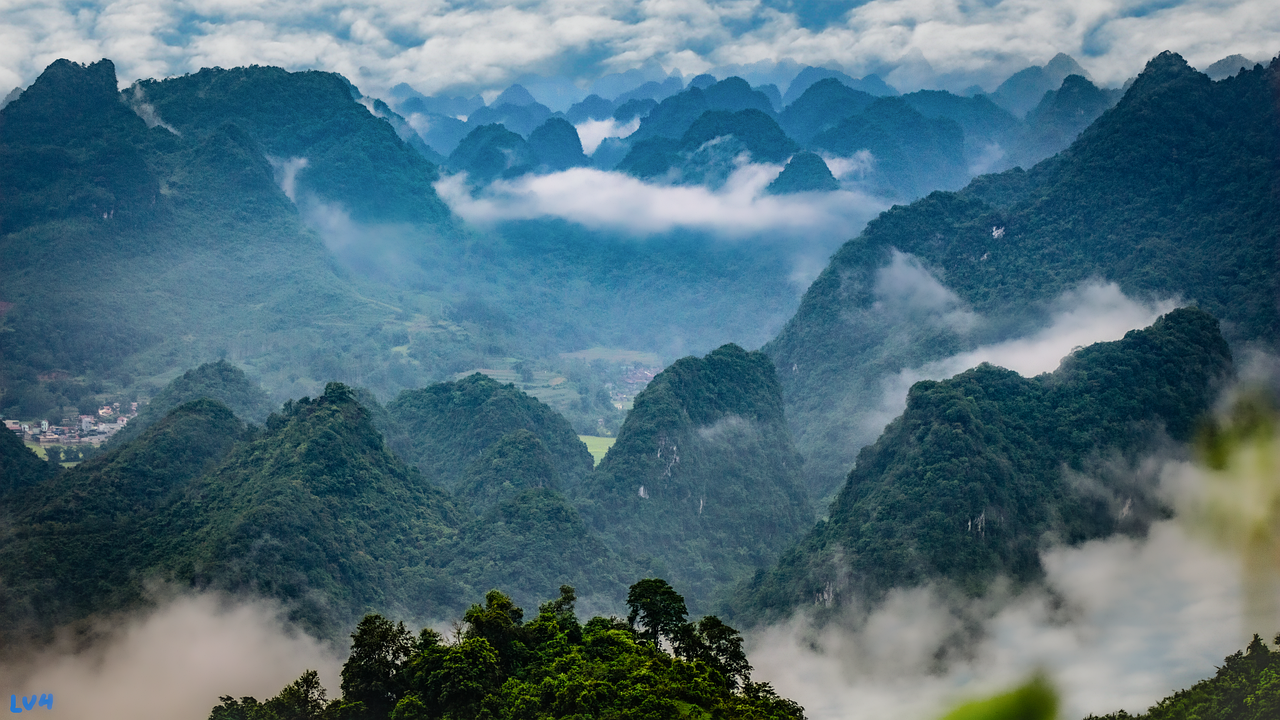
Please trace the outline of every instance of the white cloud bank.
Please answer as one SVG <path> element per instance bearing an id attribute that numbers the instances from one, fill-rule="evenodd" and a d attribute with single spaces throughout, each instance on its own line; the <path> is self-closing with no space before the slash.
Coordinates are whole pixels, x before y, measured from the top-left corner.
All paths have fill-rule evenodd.
<path id="1" fill-rule="evenodd" d="M 1075 348 L 1121 339 L 1128 331 L 1147 327 L 1179 304 L 1172 299 L 1141 301 L 1127 297 L 1116 284 L 1093 280 L 1063 294 L 1054 301 L 1048 325 L 1026 336 L 984 346 L 880 378 L 881 394 L 877 406 L 863 411 L 858 420 L 860 436 L 873 438 L 905 409 L 907 392 L 914 383 L 923 380 L 945 380 L 985 362 L 1012 370 L 1028 378 L 1054 370 Z M 983 318 L 970 310 L 964 302 L 920 264 L 916 257 L 894 250 L 890 263 L 878 271 L 874 288 L 877 309 L 911 318 L 911 322 L 934 324 L 964 334 L 983 323 Z"/>
<path id="2" fill-rule="evenodd" d="M 1063 696 L 1062 718 L 1074 718 L 1117 711 L 1142 712 L 1159 699 L 1212 675 L 1224 656 L 1244 647 L 1238 563 L 1189 539 L 1181 527 L 1170 521 L 1155 524 L 1146 540 L 1114 538 L 1051 551 L 1043 556 L 1049 583 L 1065 602 L 1059 607 L 1042 595 L 1014 600 L 995 613 L 979 607 L 968 610 L 988 617 L 985 635 L 968 660 L 954 662 L 943 672 L 929 672 L 939 641 L 959 628 L 963 619 L 927 589 L 899 592 L 852 630 L 832 627 L 820 633 L 816 652 L 803 640 L 811 632 L 800 619 L 751 636 L 749 657 L 756 669 L 755 678 L 771 682 L 779 693 L 801 703 L 812 720 L 931 720 L 944 714 L 952 702 L 1004 689 L 1025 679 L 1033 669 L 1044 668 Z"/>
<path id="3" fill-rule="evenodd" d="M 641 236 L 679 229 L 701 230 L 728 237 L 771 235 L 808 238 L 827 237 L 842 241 L 856 235 L 865 223 L 887 207 L 883 201 L 855 192 L 805 193 L 782 196 L 765 195 L 764 188 L 781 172 L 781 166 L 748 164 L 737 167 L 723 187 L 715 191 L 702 186 L 653 185 L 621 173 L 579 168 L 546 175 L 532 175 L 494 183 L 476 197 L 471 196 L 463 175 L 449 176 L 436 183 L 436 190 L 454 212 L 467 220 L 481 224 L 504 220 L 555 217 L 566 219 L 594 229 L 609 229 Z"/>
<path id="4" fill-rule="evenodd" d="M 1170 48 L 1201 67 L 1235 52 L 1261 60 L 1280 50 L 1280 16 L 1271 0 L 1193 0 L 1153 4 L 1144 0 L 999 0 L 987 4 L 956 0 L 874 0 L 828 14 L 833 22 L 810 29 L 772 3 L 701 0 L 637 3 L 614 0 L 534 0 L 522 3 L 382 0 L 283 0 L 267 3 L 220 0 L 197 3 L 186 0 L 45 0 L 0 0 L 0 87 L 24 86 L 57 57 L 86 62 L 108 57 L 116 61 L 124 86 L 139 78 L 171 76 L 209 67 L 260 64 L 341 72 L 369 93 L 377 94 L 402 81 L 430 94 L 447 88 L 501 88 L 525 74 L 564 75 L 585 86 L 595 77 L 652 63 L 690 75 L 715 67 L 791 59 L 802 64 L 841 64 L 854 75 L 880 71 L 903 90 L 938 84 L 959 89 L 972 82 L 991 86 L 1030 63 L 1042 64 L 1059 51 L 1074 55 L 1098 80 L 1115 85 L 1139 71 L 1148 58 Z"/>

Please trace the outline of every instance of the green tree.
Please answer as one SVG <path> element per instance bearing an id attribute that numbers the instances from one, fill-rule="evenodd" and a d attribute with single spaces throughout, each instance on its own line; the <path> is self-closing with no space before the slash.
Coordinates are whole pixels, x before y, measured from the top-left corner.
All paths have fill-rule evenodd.
<path id="1" fill-rule="evenodd" d="M 740 684 L 749 682 L 751 667 L 743 649 L 743 640 L 740 633 L 712 614 L 701 619 L 697 624 L 696 636 L 699 641 L 696 658 L 705 662 L 721 672 L 725 676 L 730 688 L 737 688 Z"/>
<path id="2" fill-rule="evenodd" d="M 320 683 L 317 671 L 307 669 L 298 679 L 281 690 L 277 696 L 262 705 L 278 720 L 319 720 L 326 709 L 326 691 Z"/>
<path id="3" fill-rule="evenodd" d="M 394 623 L 380 615 L 370 613 L 363 618 L 352 635 L 352 653 L 342 668 L 341 688 L 344 701 L 364 703 L 366 718 L 384 720 L 404 693 L 405 682 L 401 675 L 400 668 L 410 656 L 414 646 L 412 637 L 402 622 Z"/>
<path id="4" fill-rule="evenodd" d="M 440 700 L 445 709 L 460 717 L 475 717 L 475 710 L 486 695 L 498 687 L 501 675 L 499 654 L 486 638 L 477 636 L 464 639 L 460 644 L 450 648 L 444 658 L 443 666 L 439 673 Z"/>
<path id="5" fill-rule="evenodd" d="M 526 635 L 522 626 L 523 610 L 515 605 L 511 598 L 498 590 L 490 590 L 485 597 L 485 605 L 472 605 L 464 615 L 464 621 L 468 626 L 463 639 L 482 638 L 494 649 L 498 652 L 503 661 L 503 670 L 510 673 L 522 659 L 526 651 L 525 639 Z"/>
<path id="6" fill-rule="evenodd" d="M 629 608 L 628 622 L 639 638 L 657 645 L 660 639 L 665 639 L 671 642 L 679 637 L 681 626 L 686 624 L 687 610 L 683 597 L 672 588 L 665 580 L 654 578 L 640 580 L 631 586 L 626 601 Z"/>

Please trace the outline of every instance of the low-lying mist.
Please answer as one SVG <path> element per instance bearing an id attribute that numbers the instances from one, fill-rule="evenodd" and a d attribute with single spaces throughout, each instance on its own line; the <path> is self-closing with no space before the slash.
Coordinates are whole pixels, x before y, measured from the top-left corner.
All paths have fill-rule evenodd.
<path id="1" fill-rule="evenodd" d="M 905 409 L 908 389 L 917 381 L 947 379 L 985 362 L 1012 370 L 1026 377 L 1053 371 L 1076 348 L 1122 339 L 1128 331 L 1145 328 L 1178 305 L 1175 300 L 1164 299 L 1143 301 L 1126 296 L 1114 282 L 1090 281 L 1061 295 L 1051 303 L 1047 324 L 1029 334 L 979 346 L 964 352 L 879 378 L 881 393 L 876 407 L 861 411 L 860 436 L 872 438 Z M 983 325 L 987 320 L 973 311 L 910 256 L 895 252 L 892 262 L 877 273 L 876 294 L 882 305 L 898 307 L 905 317 L 950 328 L 962 336 Z"/>
<path id="2" fill-rule="evenodd" d="M 1174 520 L 1154 524 L 1145 540 L 1119 537 L 1051 550 L 1042 556 L 1051 590 L 1022 597 L 978 601 L 958 607 L 930 588 L 894 592 L 881 608 L 863 616 L 853 612 L 847 620 L 816 631 L 804 617 L 750 635 L 750 657 L 757 679 L 771 682 L 780 693 L 801 703 L 812 720 L 928 719 L 941 716 L 954 702 L 1001 690 L 1024 680 L 1035 668 L 1043 669 L 1062 694 L 1064 719 L 1121 710 L 1142 712 L 1159 699 L 1211 675 L 1223 657 L 1243 647 L 1239 564 L 1192 539 Z M 981 638 L 958 658 L 939 668 L 939 650 L 976 619 L 981 623 Z"/>
<path id="3" fill-rule="evenodd" d="M 39 708 L 39 718 L 75 720 L 90 718 L 101 720 L 203 720 L 223 695 L 270 698 L 308 669 L 317 669 L 325 687 L 337 689 L 341 660 L 334 649 L 285 625 L 278 605 L 265 601 L 236 600 L 213 594 L 179 596 L 150 611 L 104 628 L 103 638 L 85 650 L 73 651 L 65 643 L 18 658 L 10 657 L 0 668 L 0 699 L 8 704 L 12 696 L 53 695 L 53 709 Z"/>
<path id="4" fill-rule="evenodd" d="M 747 163 L 739 165 L 717 191 L 700 185 L 665 185 L 648 183 L 621 173 L 581 167 L 551 174 L 525 176 L 509 181 L 497 181 L 477 196 L 472 196 L 462 174 L 446 177 L 436 183 L 436 190 L 454 212 L 471 222 L 485 224 L 503 220 L 554 216 L 595 228 L 618 230 L 641 236 L 682 228 L 709 231 L 725 237 L 827 238 L 831 249 L 858 234 L 867 222 L 888 207 L 886 201 L 852 190 L 772 196 L 764 190 L 783 168 L 776 165 Z"/>
<path id="5" fill-rule="evenodd" d="M 1280 425 L 1276 424 L 1280 382 L 1280 359 L 1255 349 L 1241 352 L 1235 384 L 1224 389 L 1212 425 L 1219 429 L 1201 434 L 1190 462 L 1183 450 L 1166 447 L 1125 468 L 1109 467 L 1103 472 L 1126 472 L 1174 512 L 1172 518 L 1153 522 L 1143 537 L 1119 535 L 1074 546 L 1055 546 L 1040 554 L 1045 573 L 1044 587 L 1017 594 L 999 586 L 983 599 L 960 599 L 950 590 L 930 586 L 896 591 L 871 611 L 852 607 L 837 621 L 818 626 L 803 610 L 787 622 L 750 633 L 747 644 L 757 679 L 771 682 L 780 693 L 801 703 L 812 720 L 895 717 L 905 720 L 938 718 L 957 702 L 1009 688 L 1042 670 L 1062 694 L 1062 719 L 1120 711 L 1141 713 L 1163 698 L 1212 676 L 1225 657 L 1245 647 L 1255 633 L 1268 641 L 1280 631 L 1280 474 Z M 1117 297 L 1114 288 L 1079 293 L 1083 303 Z M 1128 323 L 1119 319 L 1128 303 L 1111 303 L 1119 328 Z M 1213 461 L 1210 436 L 1219 438 L 1220 457 Z M 1020 373 L 1034 372 L 1034 366 L 1018 366 Z"/>

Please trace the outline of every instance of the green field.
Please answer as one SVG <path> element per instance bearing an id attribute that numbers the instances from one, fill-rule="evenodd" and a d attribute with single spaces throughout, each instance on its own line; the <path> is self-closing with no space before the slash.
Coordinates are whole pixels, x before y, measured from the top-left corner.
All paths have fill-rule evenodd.
<path id="1" fill-rule="evenodd" d="M 579 439 L 585 444 L 595 460 L 597 466 L 615 442 L 616 438 L 584 435 L 578 435 Z"/>
<path id="2" fill-rule="evenodd" d="M 24 444 L 26 447 L 34 452 L 43 460 L 48 460 L 48 457 L 44 447 L 39 444 L 24 440 Z M 77 461 L 75 462 L 66 462 L 60 463 L 62 467 L 73 467 L 80 463 Z M 66 446 L 57 445 L 61 449 L 66 449 Z"/>

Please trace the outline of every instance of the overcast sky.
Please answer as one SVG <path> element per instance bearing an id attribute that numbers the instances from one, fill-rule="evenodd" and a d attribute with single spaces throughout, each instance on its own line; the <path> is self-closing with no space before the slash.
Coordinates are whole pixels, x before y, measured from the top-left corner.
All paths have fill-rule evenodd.
<path id="1" fill-rule="evenodd" d="M 172 76 L 206 67 L 263 64 L 341 72 L 371 95 L 404 81 L 425 93 L 497 89 L 530 74 L 566 76 L 584 88 L 601 75 L 647 65 L 687 76 L 713 68 L 790 59 L 802 64 L 840 64 L 853 76 L 877 72 L 905 91 L 929 85 L 957 89 L 975 82 L 989 89 L 1017 69 L 1046 62 L 1059 51 L 1075 56 L 1099 83 L 1120 84 L 1160 50 L 1175 50 L 1199 68 L 1234 52 L 1265 60 L 1280 51 L 1280 15 L 1273 0 L 887 0 L 840 2 L 817 0 L 527 0 L 520 2 L 433 0 L 121 0 L 0 0 L 0 86 L 28 85 L 49 62 L 61 57 L 83 62 L 107 57 L 115 61 L 123 85 L 143 77 Z"/>

